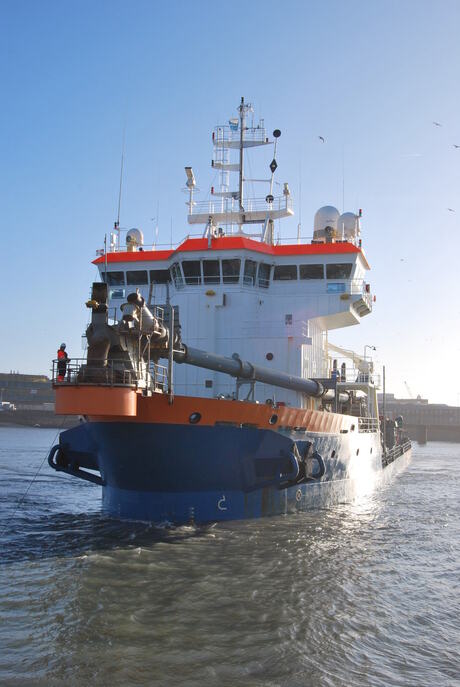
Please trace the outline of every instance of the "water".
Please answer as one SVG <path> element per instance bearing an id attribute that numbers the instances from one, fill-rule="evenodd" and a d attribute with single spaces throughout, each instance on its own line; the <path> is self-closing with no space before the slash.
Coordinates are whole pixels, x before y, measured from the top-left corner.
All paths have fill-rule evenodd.
<path id="1" fill-rule="evenodd" d="M 415 448 L 411 465 L 392 482 L 353 504 L 322 511 L 195 529 L 188 526 L 167 531 L 143 524 L 123 523 L 101 517 L 99 487 L 51 472 L 46 462 L 16 514 L 13 509 L 35 474 L 56 434 L 55 430 L 0 428 L 0 530 L 7 529 L 1 541 L 0 590 L 0 686 L 161 686 L 330 687 L 460 686 L 459 517 L 460 445 L 435 443 Z"/>

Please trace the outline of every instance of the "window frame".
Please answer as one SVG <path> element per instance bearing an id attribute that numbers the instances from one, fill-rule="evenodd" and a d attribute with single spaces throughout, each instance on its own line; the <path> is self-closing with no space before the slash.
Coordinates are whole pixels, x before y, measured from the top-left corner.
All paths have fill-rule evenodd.
<path id="1" fill-rule="evenodd" d="M 182 271 L 186 285 L 191 286 L 189 285 L 196 286 L 202 284 L 202 278 L 201 259 L 190 259 L 188 260 L 181 260 Z M 192 263 L 198 267 L 198 274 L 186 274 L 186 270 L 183 266 L 187 266 Z"/>
<path id="2" fill-rule="evenodd" d="M 259 262 L 258 265 L 256 282 L 258 287 L 268 289 L 270 285 L 271 276 L 272 272 L 272 264 L 263 262 Z M 268 268 L 268 277 L 262 277 L 260 274 L 263 268 Z"/>
<path id="3" fill-rule="evenodd" d="M 294 281 L 298 280 L 298 264 L 275 264 L 273 272 L 273 281 L 281 282 Z M 277 277 L 277 270 L 284 270 L 291 269 L 291 273 L 293 268 L 295 272 L 295 276 L 285 277 Z"/>
<path id="4" fill-rule="evenodd" d="M 103 273 L 103 277 L 104 277 L 108 286 L 126 286 L 126 276 L 124 271 L 123 270 L 120 270 L 116 271 L 108 271 Z M 122 282 L 116 282 L 118 281 L 113 282 L 111 279 L 111 275 L 115 275 L 113 274 L 122 275 Z"/>
<path id="5" fill-rule="evenodd" d="M 148 271 L 149 270 L 146 269 L 142 270 L 126 270 L 126 285 L 129 286 L 134 286 L 138 285 L 140 286 L 144 286 L 149 284 L 149 278 Z M 146 281 L 130 281 L 128 277 L 128 275 L 138 274 L 136 273 L 145 273 L 145 275 Z"/>
<path id="6" fill-rule="evenodd" d="M 184 277 L 182 273 L 181 266 L 179 261 L 175 261 L 170 267 L 171 277 L 173 285 L 174 283 L 175 288 L 179 289 L 184 288 L 185 284 Z"/>
<path id="7" fill-rule="evenodd" d="M 306 281 L 317 281 L 324 280 L 325 276 L 325 271 L 323 263 L 305 263 L 303 264 L 299 264 L 299 280 Z M 306 276 L 302 276 L 302 268 L 321 268 L 322 275 L 321 277 L 317 276 L 310 277 Z"/>
<path id="8" fill-rule="evenodd" d="M 244 258 L 243 277 L 243 284 L 249 286 L 255 286 L 257 282 L 257 277 L 258 265 L 259 263 L 255 260 L 251 258 Z M 247 273 L 246 267 L 250 262 L 254 266 L 254 270 L 253 274 Z"/>
<path id="9" fill-rule="evenodd" d="M 241 257 L 235 257 L 233 258 L 222 258 L 221 260 L 222 266 L 221 264 L 222 274 L 222 282 L 225 284 L 239 284 L 241 277 L 241 266 L 242 261 Z M 238 270 L 238 274 L 230 274 L 224 275 L 224 263 L 234 263 L 239 262 Z"/>
<path id="10" fill-rule="evenodd" d="M 325 263 L 326 269 L 326 280 L 346 280 L 350 279 L 353 271 L 354 263 L 350 263 Z M 338 267 L 350 267 L 349 272 L 347 276 L 340 275 L 328 275 L 328 268 L 336 268 Z"/>
<path id="11" fill-rule="evenodd" d="M 201 260 L 202 266 L 201 265 L 203 284 L 206 285 L 213 285 L 220 284 L 222 278 L 221 263 L 220 259 L 216 258 L 210 259 L 212 258 L 205 258 Z M 205 263 L 217 263 L 218 269 L 218 275 L 205 275 Z"/>
<path id="12" fill-rule="evenodd" d="M 149 282 L 151 284 L 163 284 L 170 283 L 171 281 L 171 275 L 170 268 L 162 268 L 160 269 L 148 270 Z M 160 272 L 168 275 L 168 278 L 165 280 L 157 281 L 154 279 L 152 279 L 152 273 L 155 272 Z"/>

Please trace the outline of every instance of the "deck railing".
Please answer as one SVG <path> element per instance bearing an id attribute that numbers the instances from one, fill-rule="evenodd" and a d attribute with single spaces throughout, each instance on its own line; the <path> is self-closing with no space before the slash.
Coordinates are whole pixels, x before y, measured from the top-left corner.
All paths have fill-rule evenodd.
<path id="1" fill-rule="evenodd" d="M 389 448 L 382 457 L 382 466 L 385 467 L 393 462 L 405 453 L 411 448 L 411 444 L 410 440 L 406 439 L 403 443 L 396 445 L 390 449 Z"/>
<path id="2" fill-rule="evenodd" d="M 364 433 L 375 433 L 379 431 L 379 421 L 377 418 L 367 417 L 358 417 L 358 431 Z"/>
<path id="3" fill-rule="evenodd" d="M 186 241 L 190 239 L 194 239 L 203 238 L 203 232 L 186 234 L 179 242 L 174 242 L 145 244 L 141 246 L 143 251 L 158 250 L 175 250 Z M 314 236 L 298 236 L 278 237 L 273 245 L 277 246 L 281 245 L 310 244 L 315 241 Z M 348 243 L 357 246 L 361 245 L 359 237 L 351 237 L 347 239 L 337 239 L 333 242 L 337 244 Z M 111 244 L 108 248 L 107 253 L 126 252 L 128 249 L 126 245 Z M 254 199 L 251 205 L 251 209 L 257 209 L 261 207 L 267 208 L 267 204 L 266 199 Z M 222 203 L 222 199 L 218 200 L 215 197 L 213 200 L 199 201 L 204 208 L 209 208 L 210 203 L 217 205 Z M 253 233 L 245 232 L 244 237 L 258 241 L 261 237 L 261 232 Z M 285 201 L 283 203 L 284 196 L 281 196 L 274 200 L 279 200 L 279 207 L 286 207 Z M 227 232 L 224 237 L 236 236 L 238 233 L 236 230 Z M 104 255 L 104 249 L 101 248 L 96 251 L 96 255 L 100 257 Z M 290 201 L 287 207 L 291 207 L 292 201 Z M 196 211 L 197 205 L 194 205 L 194 212 Z M 277 209 L 274 204 L 271 209 Z M 129 230 L 119 230 L 126 233 Z"/>
<path id="4" fill-rule="evenodd" d="M 150 387 L 151 383 L 150 373 L 146 369 L 143 374 L 130 367 L 129 361 L 125 359 L 97 360 L 99 359 L 89 361 L 85 358 L 73 358 L 64 365 L 60 360 L 52 360 L 52 383 L 56 385 L 94 385 L 111 386 Z"/>

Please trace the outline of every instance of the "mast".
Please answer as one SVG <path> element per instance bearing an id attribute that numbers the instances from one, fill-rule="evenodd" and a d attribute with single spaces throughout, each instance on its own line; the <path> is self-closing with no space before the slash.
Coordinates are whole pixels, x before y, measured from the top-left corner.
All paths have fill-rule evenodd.
<path id="1" fill-rule="evenodd" d="M 244 147 L 244 134 L 245 114 L 245 110 L 244 97 L 241 97 L 241 103 L 239 108 L 240 116 L 240 140 L 239 163 L 239 198 L 240 212 L 244 212 L 243 201 L 243 167 L 244 157 L 243 153 Z"/>
<path id="2" fill-rule="evenodd" d="M 270 164 L 271 178 L 251 179 L 252 182 L 269 183 L 269 194 L 256 198 L 245 198 L 244 152 L 246 148 L 274 145 L 274 151 L 276 156 L 277 138 L 282 134 L 278 128 L 273 131 L 274 141 L 267 137 L 263 118 L 257 123 L 247 121 L 247 112 L 253 112 L 253 106 L 241 97 L 236 116 L 229 119 L 227 123 L 215 127 L 212 136 L 214 151 L 211 167 L 221 172 L 220 190 L 216 190 L 211 186 L 210 200 L 196 202 L 191 194 L 196 191 L 193 173 L 190 167 L 186 167 L 187 179 L 187 191 L 189 195 L 187 220 L 189 224 L 199 224 L 206 227 L 205 236 L 212 226 L 214 232 L 219 229 L 220 234 L 232 233 L 232 226 L 237 225 L 239 234 L 244 234 L 243 225 L 262 225 L 262 235 L 271 237 L 269 243 L 273 240 L 273 228 L 275 220 L 293 215 L 292 201 L 288 187 L 285 183 L 283 194 L 275 198 L 273 194 L 274 174 L 278 166 L 274 157 Z M 229 180 L 229 173 L 238 173 L 238 187 L 231 191 Z"/>

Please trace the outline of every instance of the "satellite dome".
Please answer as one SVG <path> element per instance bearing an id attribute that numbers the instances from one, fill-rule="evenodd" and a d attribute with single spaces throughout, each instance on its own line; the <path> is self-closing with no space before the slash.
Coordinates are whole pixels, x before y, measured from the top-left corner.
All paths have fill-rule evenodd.
<path id="1" fill-rule="evenodd" d="M 134 251 L 138 246 L 142 246 L 144 241 L 143 232 L 136 228 L 132 228 L 127 232 L 126 239 L 126 243 L 128 250 Z"/>
<path id="2" fill-rule="evenodd" d="M 316 213 L 314 219 L 314 240 L 325 240 L 333 238 L 337 235 L 338 225 L 338 221 L 340 214 L 336 208 L 332 206 L 322 206 Z"/>
<path id="3" fill-rule="evenodd" d="M 339 216 L 337 228 L 338 228 L 338 234 L 339 238 L 341 238 L 348 239 L 356 237 L 359 233 L 359 217 L 354 213 L 350 212 L 346 212 Z"/>

